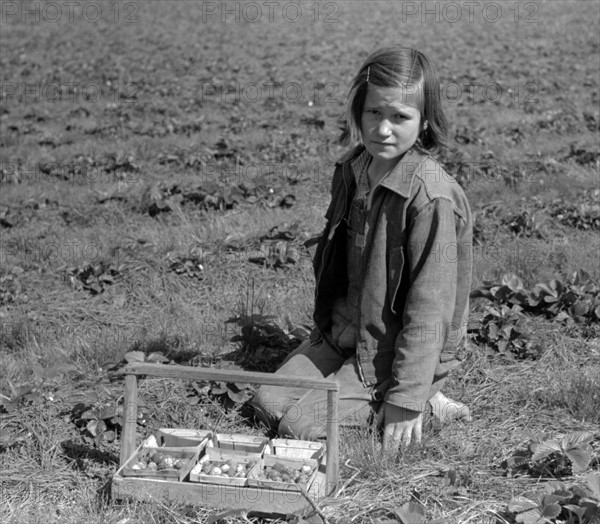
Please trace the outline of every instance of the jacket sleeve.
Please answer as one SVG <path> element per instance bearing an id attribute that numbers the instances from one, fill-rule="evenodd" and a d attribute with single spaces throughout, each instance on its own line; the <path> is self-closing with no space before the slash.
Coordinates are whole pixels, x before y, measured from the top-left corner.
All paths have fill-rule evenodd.
<path id="1" fill-rule="evenodd" d="M 405 257 L 407 266 L 408 286 L 405 305 L 402 313 L 402 329 L 396 339 L 391 386 L 383 399 L 388 403 L 416 411 L 424 411 L 442 349 L 451 329 L 457 290 L 456 228 L 453 202 L 446 198 L 436 198 L 426 203 L 417 213 L 409 226 Z"/>

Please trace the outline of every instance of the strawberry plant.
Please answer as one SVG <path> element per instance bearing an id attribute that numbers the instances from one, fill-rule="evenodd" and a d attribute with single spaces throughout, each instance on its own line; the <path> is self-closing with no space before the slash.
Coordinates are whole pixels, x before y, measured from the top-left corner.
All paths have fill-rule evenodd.
<path id="1" fill-rule="evenodd" d="M 141 362 L 156 363 L 168 363 L 169 359 L 164 356 L 161 352 L 154 352 L 147 354 L 141 351 L 137 351 L 133 350 L 126 353 L 121 361 L 107 361 L 102 364 L 102 368 L 106 369 L 110 373 L 120 368 L 123 363 L 123 359 L 127 363 Z"/>
<path id="2" fill-rule="evenodd" d="M 561 437 L 551 438 L 546 434 L 532 434 L 525 449 L 518 450 L 501 464 L 509 476 L 519 472 L 542 476 L 557 477 L 584 472 L 592 461 L 594 451 L 590 444 L 595 439 L 592 434 L 585 432 L 576 432 Z"/>
<path id="3" fill-rule="evenodd" d="M 559 475 L 570 470 L 574 473 L 580 473 L 586 470 L 592 459 L 592 449 L 590 444 L 594 439 L 593 435 L 585 432 L 576 432 L 563 437 L 546 440 L 533 444 L 531 448 L 533 452 L 531 459 L 533 465 L 542 472 L 546 471 Z"/>
<path id="4" fill-rule="evenodd" d="M 589 473 L 585 485 L 578 483 L 569 486 L 563 482 L 551 481 L 545 484 L 543 492 L 535 494 L 525 495 L 517 497 L 508 504 L 508 510 L 512 515 L 514 522 L 528 524 L 562 523 L 567 524 L 592 524 L 600 521 L 600 473 Z"/>
<path id="5" fill-rule="evenodd" d="M 104 442 L 113 442 L 117 434 L 121 429 L 123 424 L 124 406 L 116 401 L 110 402 L 98 405 L 90 405 L 83 403 L 78 403 L 72 408 L 70 419 L 80 430 L 85 441 L 98 447 Z M 146 426 L 146 413 L 143 408 L 143 402 L 138 399 L 137 421 L 138 425 Z"/>
<path id="6" fill-rule="evenodd" d="M 505 274 L 499 284 L 487 281 L 483 283 L 482 287 L 472 293 L 471 298 L 482 297 L 501 305 L 519 306 L 523 312 L 532 315 L 541 315 L 561 321 L 571 319 L 580 323 L 595 323 L 600 321 L 600 287 L 587 272 L 580 269 L 568 276 L 565 280 L 553 279 L 549 282 L 536 284 L 532 290 L 525 289 L 521 280 L 515 274 Z"/>
<path id="7" fill-rule="evenodd" d="M 191 278 L 195 278 L 199 280 L 204 280 L 204 267 L 199 257 L 194 255 L 186 256 L 179 256 L 169 253 L 167 257 L 170 264 L 169 269 L 179 275 L 185 275 Z"/>
<path id="8" fill-rule="evenodd" d="M 295 264 L 299 261 L 300 257 L 297 248 L 289 242 L 281 241 L 275 242 L 262 242 L 256 255 L 250 256 L 248 261 L 262 265 L 266 267 L 275 269 L 284 267 Z"/>
<path id="9" fill-rule="evenodd" d="M 600 189 L 585 190 L 578 198 L 576 202 L 566 201 L 562 198 L 554 200 L 549 207 L 549 212 L 551 216 L 556 218 L 564 225 L 578 229 L 591 230 L 600 230 Z"/>
<path id="10" fill-rule="evenodd" d="M 0 405 L 8 412 L 14 412 L 25 403 L 34 403 L 46 399 L 52 401 L 56 391 L 59 387 L 58 382 L 68 372 L 78 370 L 73 364 L 58 364 L 58 365 L 47 367 L 43 367 L 39 365 L 34 365 L 33 368 L 34 379 L 26 383 L 16 386 L 9 380 L 6 380 L 11 391 L 10 398 L 0 394 Z"/>
<path id="11" fill-rule="evenodd" d="M 427 512 L 425 507 L 416 497 L 415 499 L 395 507 L 390 510 L 394 517 L 394 519 L 379 519 L 375 521 L 375 524 L 427 524 L 428 522 L 441 524 L 442 520 L 428 521 L 426 517 Z"/>
<path id="12" fill-rule="evenodd" d="M 522 312 L 522 308 L 516 304 L 509 308 L 506 304 L 495 307 L 485 307 L 486 314 L 481 319 L 475 335 L 475 341 L 480 344 L 484 344 L 506 357 L 513 358 L 538 358 L 542 351 L 541 346 L 530 339 L 531 331 L 528 320 Z"/>
<path id="13" fill-rule="evenodd" d="M 40 163 L 39 168 L 40 172 L 46 176 L 62 180 L 66 180 L 77 181 L 81 183 L 95 183 L 101 177 L 108 181 L 113 180 L 133 180 L 134 174 L 140 172 L 140 167 L 136 164 L 133 156 L 120 153 L 109 153 L 96 157 L 78 155 L 62 162 L 57 162 L 53 161 Z"/>
<path id="14" fill-rule="evenodd" d="M 272 227 L 269 232 L 265 234 L 260 237 L 260 241 L 273 241 L 277 240 L 294 241 L 301 235 L 300 226 L 297 222 L 291 224 L 285 223 Z"/>
<path id="15" fill-rule="evenodd" d="M 106 287 L 113 284 L 117 278 L 121 276 L 123 270 L 123 266 L 116 267 L 115 265 L 102 262 L 96 264 L 88 264 L 80 268 L 74 267 L 62 267 L 67 275 L 72 286 L 77 289 L 82 289 L 87 291 L 94 295 L 103 293 Z"/>
<path id="16" fill-rule="evenodd" d="M 502 224 L 507 226 L 516 237 L 538 238 L 543 240 L 544 234 L 539 230 L 540 224 L 535 213 L 530 213 L 527 209 L 517 214 L 509 217 L 502 218 Z"/>
<path id="17" fill-rule="evenodd" d="M 498 201 L 483 204 L 473 210 L 473 239 L 474 245 L 483 246 L 493 237 L 499 228 L 499 224 L 501 224 L 503 208 Z"/>
<path id="18" fill-rule="evenodd" d="M 187 398 L 190 405 L 197 405 L 207 400 L 209 401 L 216 400 L 220 402 L 226 409 L 232 410 L 241 406 L 253 396 L 255 392 L 254 388 L 247 384 L 237 384 L 228 382 L 214 381 L 204 381 L 202 382 L 191 382 L 188 388 L 188 394 Z"/>
<path id="19" fill-rule="evenodd" d="M 591 148 L 588 146 L 583 146 L 572 143 L 568 154 L 564 156 L 564 160 L 572 158 L 576 161 L 575 162 L 581 165 L 587 165 L 598 166 L 600 163 L 600 153 L 598 152 L 596 147 Z"/>
<path id="20" fill-rule="evenodd" d="M 114 441 L 123 424 L 123 418 L 126 413 L 120 394 L 108 388 L 103 388 L 104 393 L 109 395 L 109 400 L 90 402 L 88 397 L 85 402 L 77 402 L 71 410 L 70 419 L 80 430 L 85 441 L 98 447 L 104 442 L 110 442 Z M 129 351 L 124 355 L 124 359 L 127 363 L 138 362 L 163 363 L 169 360 L 158 352 L 147 355 L 140 351 Z M 145 427 L 147 414 L 144 408 L 144 401 L 138 398 L 137 423 Z M 102 368 L 112 371 L 120 367 L 121 362 L 110 361 L 102 364 Z"/>
<path id="21" fill-rule="evenodd" d="M 9 274 L 0 274 L 0 306 L 3 305 L 13 303 L 20 301 L 25 302 L 27 301 L 27 295 L 22 293 L 22 286 L 18 278 L 19 273 L 13 269 Z"/>
<path id="22" fill-rule="evenodd" d="M 210 181 L 200 184 L 170 184 L 162 183 L 147 187 L 142 197 L 141 209 L 152 216 L 171 211 L 177 205 L 192 205 L 203 210 L 226 210 L 234 208 L 243 203 L 252 204 L 259 204 L 272 208 L 279 207 L 288 208 L 294 205 L 296 198 L 293 194 L 287 193 L 284 187 L 258 181 L 254 182 L 228 183 L 224 181 Z"/>
<path id="23" fill-rule="evenodd" d="M 301 342 L 309 337 L 310 331 L 306 325 L 296 325 L 287 318 L 287 325 L 280 325 L 273 316 L 249 312 L 245 310 L 238 316 L 231 318 L 228 322 L 238 324 L 241 328 L 241 334 L 231 338 L 235 342 L 240 342 L 240 355 L 238 364 L 246 369 L 264 371 L 274 371 L 288 354 L 296 348 Z"/>

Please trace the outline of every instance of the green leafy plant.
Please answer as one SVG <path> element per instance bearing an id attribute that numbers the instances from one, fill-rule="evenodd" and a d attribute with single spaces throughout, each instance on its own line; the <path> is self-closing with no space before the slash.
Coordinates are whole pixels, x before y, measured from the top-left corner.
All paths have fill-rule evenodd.
<path id="1" fill-rule="evenodd" d="M 281 224 L 273 227 L 265 234 L 260 237 L 260 241 L 264 241 L 271 240 L 271 241 L 278 240 L 293 241 L 300 237 L 302 233 L 301 234 L 300 225 L 296 222 L 289 224 L 285 222 Z"/>
<path id="2" fill-rule="evenodd" d="M 265 371 L 274 371 L 287 355 L 297 347 L 304 340 L 310 336 L 310 327 L 303 325 L 296 325 L 288 319 L 286 325 L 280 324 L 274 316 L 257 313 L 249 313 L 245 312 L 227 321 L 238 324 L 241 328 L 241 334 L 231 338 L 235 342 L 240 342 L 240 353 L 239 364 L 246 369 Z"/>
<path id="3" fill-rule="evenodd" d="M 11 397 L 0 396 L 0 403 L 7 412 L 13 412 L 24 404 L 22 403 L 43 401 L 45 399 L 50 401 L 54 400 L 54 392 L 58 386 L 57 384 L 61 377 L 69 372 L 78 370 L 75 365 L 65 363 L 47 367 L 35 365 L 32 368 L 34 375 L 34 379 L 21 385 L 15 386 L 9 379 L 7 382 L 11 391 Z"/>
<path id="4" fill-rule="evenodd" d="M 586 165 L 590 164 L 597 167 L 600 163 L 600 154 L 595 146 L 593 147 L 571 143 L 569 154 L 565 155 L 564 159 L 568 159 L 573 158 L 578 164 L 582 165 Z"/>
<path id="5" fill-rule="evenodd" d="M 80 429 L 82 436 L 85 441 L 98 447 L 104 442 L 113 442 L 123 426 L 124 406 L 114 399 L 112 402 L 94 405 L 79 403 L 75 404 L 71 411 L 70 420 Z M 138 400 L 137 420 L 136 421 L 138 425 L 145 426 L 147 415 L 142 401 Z"/>
<path id="6" fill-rule="evenodd" d="M 427 524 L 426 515 L 426 510 L 420 502 L 411 501 L 393 509 L 392 512 L 395 518 L 393 519 L 379 519 L 375 521 L 375 524 Z"/>
<path id="7" fill-rule="evenodd" d="M 116 371 L 124 365 L 124 363 L 145 362 L 159 364 L 164 363 L 168 363 L 169 359 L 160 352 L 154 352 L 147 354 L 141 351 L 137 351 L 133 350 L 126 353 L 121 360 L 115 360 L 107 361 L 102 363 L 102 368 L 110 372 Z"/>
<path id="8" fill-rule="evenodd" d="M 255 263 L 274 269 L 281 268 L 296 264 L 299 261 L 300 257 L 297 247 L 290 242 L 282 241 L 271 242 L 262 242 L 256 255 L 249 257 L 249 261 Z"/>
<path id="9" fill-rule="evenodd" d="M 525 449 L 518 450 L 501 464 L 509 476 L 519 472 L 537 475 L 556 477 L 585 472 L 593 457 L 593 450 L 590 444 L 595 439 L 592 434 L 585 432 L 575 432 L 564 436 L 552 438 L 548 434 L 540 433 L 531 435 Z"/>
<path id="10" fill-rule="evenodd" d="M 577 473 L 584 472 L 590 463 L 592 458 L 592 449 L 590 444 L 594 439 L 593 435 L 585 432 L 577 432 L 565 436 L 561 438 L 554 438 L 537 443 L 532 446 L 533 454 L 531 458 L 533 464 L 541 470 L 554 472 L 556 474 L 569 471 L 569 466 L 573 473 Z"/>
<path id="11" fill-rule="evenodd" d="M 188 393 L 187 400 L 190 405 L 197 405 L 202 403 L 206 400 L 216 400 L 227 409 L 232 410 L 238 408 L 250 399 L 254 395 L 255 390 L 252 386 L 245 384 L 236 384 L 228 382 L 216 381 L 205 381 L 203 382 L 191 382 L 188 388 Z"/>
<path id="12" fill-rule="evenodd" d="M 600 230 L 600 189 L 590 189 L 582 192 L 574 199 L 557 198 L 548 204 L 539 203 L 539 207 L 544 206 L 548 211 L 550 215 L 560 221 L 562 224 L 573 228 L 585 230 Z M 575 155 L 581 158 L 585 158 L 579 149 Z M 597 153 L 595 153 L 597 159 Z"/>
<path id="13" fill-rule="evenodd" d="M 538 358 L 542 351 L 541 345 L 531 339 L 531 332 L 530 323 L 519 305 L 508 306 L 503 304 L 496 307 L 485 307 L 486 314 L 481 318 L 479 326 L 476 330 L 475 341 L 480 344 L 484 344 L 504 356 L 511 358 Z"/>
<path id="14" fill-rule="evenodd" d="M 516 237 L 523 238 L 536 238 L 543 239 L 544 235 L 540 230 L 540 223 L 536 214 L 526 210 L 524 210 L 517 214 L 502 219 L 502 224 L 507 226 Z"/>
<path id="15" fill-rule="evenodd" d="M 106 287 L 113 284 L 117 278 L 122 276 L 123 266 L 117 266 L 101 262 L 97 264 L 88 264 L 82 267 L 65 267 L 61 268 L 66 274 L 72 286 L 77 289 L 82 289 L 87 291 L 94 295 L 103 293 Z"/>
<path id="16" fill-rule="evenodd" d="M 600 287 L 586 271 L 580 269 L 563 280 L 553 279 L 549 282 L 536 284 L 532 290 L 527 290 L 519 277 L 513 274 L 504 274 L 500 284 L 487 281 L 470 295 L 473 298 L 483 297 L 497 304 L 504 304 L 509 306 L 518 305 L 524 313 L 532 315 L 541 315 L 558 320 L 572 319 L 580 323 L 596 323 L 600 321 Z"/>
<path id="17" fill-rule="evenodd" d="M 587 477 L 586 485 L 578 483 L 569 486 L 563 482 L 551 481 L 544 485 L 544 492 L 514 498 L 508 505 L 508 509 L 517 523 L 532 524 L 560 523 L 569 524 L 591 524 L 600 521 L 600 473 L 590 473 Z"/>
<path id="18" fill-rule="evenodd" d="M 243 203 L 252 204 L 261 204 L 267 207 L 274 208 L 279 207 L 288 208 L 295 204 L 296 199 L 294 195 L 287 192 L 283 185 L 275 185 L 259 181 L 253 182 L 245 182 L 234 184 L 218 181 L 211 181 L 200 184 L 172 184 L 160 183 L 152 186 L 148 186 L 142 196 L 141 210 L 155 216 L 163 212 L 170 212 L 176 205 L 192 205 L 203 210 L 226 210 L 231 209 Z"/>
<path id="19" fill-rule="evenodd" d="M 27 295 L 22 292 L 22 286 L 18 277 L 23 273 L 23 269 L 15 266 L 7 274 L 3 271 L 0 272 L 0 306 L 12 303 L 21 302 L 27 302 L 28 298 Z"/>
<path id="20" fill-rule="evenodd" d="M 177 274 L 186 276 L 200 280 L 204 280 L 204 267 L 202 258 L 192 254 L 188 256 L 182 256 L 169 253 L 167 256 L 169 263 L 169 269 Z"/>
<path id="21" fill-rule="evenodd" d="M 113 390 L 103 388 L 104 394 L 108 395 L 110 399 L 102 401 L 98 399 L 94 402 L 90 402 L 88 397 L 85 402 L 77 402 L 73 407 L 70 414 L 70 419 L 80 430 L 85 441 L 98 447 L 104 442 L 110 442 L 114 441 L 123 424 L 124 408 L 120 395 Z M 143 362 L 156 363 L 168 363 L 169 359 L 159 352 L 155 352 L 148 355 L 140 351 L 128 351 L 120 362 L 110 361 L 102 364 L 102 368 L 111 372 L 121 367 L 123 363 Z M 143 400 L 138 398 L 137 425 L 146 426 L 147 414 Z"/>

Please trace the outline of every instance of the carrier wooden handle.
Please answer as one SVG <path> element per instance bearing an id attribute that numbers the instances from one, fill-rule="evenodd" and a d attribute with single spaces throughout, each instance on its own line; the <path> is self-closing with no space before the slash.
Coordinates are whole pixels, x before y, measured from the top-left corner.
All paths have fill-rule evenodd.
<path id="1" fill-rule="evenodd" d="M 309 389 L 327 390 L 327 416 L 326 420 L 327 448 L 326 479 L 328 493 L 336 487 L 338 479 L 339 455 L 339 431 L 337 418 L 339 397 L 339 385 L 337 381 L 322 379 L 303 379 L 296 376 L 290 376 L 268 373 L 196 367 L 135 362 L 127 364 L 124 368 L 116 373 L 125 375 L 124 414 L 124 419 L 121 443 L 120 463 L 121 467 L 135 450 L 135 441 L 138 405 L 138 396 L 137 377 L 141 375 L 146 376 L 190 380 L 206 380 L 223 381 L 235 383 L 295 387 L 303 387 Z"/>

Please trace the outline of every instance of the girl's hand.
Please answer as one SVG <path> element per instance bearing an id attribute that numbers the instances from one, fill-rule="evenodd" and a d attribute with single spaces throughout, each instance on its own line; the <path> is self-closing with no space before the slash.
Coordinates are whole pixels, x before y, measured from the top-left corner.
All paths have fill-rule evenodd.
<path id="1" fill-rule="evenodd" d="M 421 442 L 422 430 L 422 412 L 410 410 L 384 402 L 384 427 L 383 450 L 396 450 L 400 447 L 407 447 L 412 441 L 418 444 Z"/>

